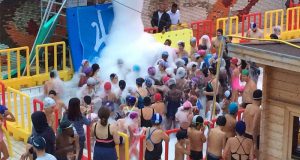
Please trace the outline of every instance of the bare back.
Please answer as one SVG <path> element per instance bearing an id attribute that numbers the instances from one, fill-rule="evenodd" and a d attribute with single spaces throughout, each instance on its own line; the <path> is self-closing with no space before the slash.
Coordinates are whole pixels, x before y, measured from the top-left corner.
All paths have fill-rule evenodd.
<path id="1" fill-rule="evenodd" d="M 226 135 L 226 138 L 234 137 L 235 135 L 235 130 L 236 120 L 232 115 L 228 114 L 225 115 L 226 121 L 226 123 L 224 127 L 224 131 Z"/>
<path id="2" fill-rule="evenodd" d="M 256 106 L 254 104 L 251 104 L 247 105 L 247 106 L 243 115 L 246 126 L 246 133 L 251 134 L 249 135 L 253 135 L 255 124 L 254 125 L 254 120 L 255 114 L 260 113 L 260 109 Z"/>
<path id="3" fill-rule="evenodd" d="M 228 150 L 229 155 L 235 159 L 238 160 L 246 160 L 250 159 L 250 156 L 252 156 L 253 145 L 253 141 L 250 139 L 243 137 L 237 136 L 239 137 L 233 137 L 229 138 L 226 145 L 225 150 Z M 241 158 L 241 159 L 239 158 L 240 156 Z"/>
<path id="4" fill-rule="evenodd" d="M 202 130 L 198 130 L 194 128 L 190 128 L 192 127 L 188 128 L 188 137 L 190 141 L 190 147 L 192 151 L 202 151 L 203 149 L 203 143 L 207 142 L 206 141 L 206 138 Z"/>
<path id="5" fill-rule="evenodd" d="M 155 113 L 159 113 L 160 115 L 164 117 L 164 116 L 166 113 L 166 108 L 164 103 L 162 102 L 157 102 L 151 105 L 153 106 L 151 106 L 155 111 Z"/>
<path id="6" fill-rule="evenodd" d="M 207 149 L 209 153 L 214 154 L 216 156 L 222 156 L 222 150 L 224 147 L 226 138 L 226 134 L 217 127 L 218 128 L 214 128 L 209 132 L 208 139 Z"/>
<path id="7" fill-rule="evenodd" d="M 253 93 L 257 88 L 257 86 L 255 82 L 251 79 L 248 79 L 250 80 L 246 83 L 243 93 L 242 98 L 242 102 L 245 103 L 252 103 Z"/>

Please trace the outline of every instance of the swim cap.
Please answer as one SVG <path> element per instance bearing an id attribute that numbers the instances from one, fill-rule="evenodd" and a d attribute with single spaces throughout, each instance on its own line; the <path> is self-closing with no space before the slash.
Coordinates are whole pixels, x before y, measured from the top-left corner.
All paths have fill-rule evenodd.
<path id="1" fill-rule="evenodd" d="M 128 116 L 129 118 L 133 120 L 134 119 L 138 118 L 138 113 L 134 111 L 131 111 Z"/>
<path id="2" fill-rule="evenodd" d="M 46 148 L 46 143 L 45 139 L 41 136 L 34 136 L 32 139 L 32 143 L 33 147 L 37 149 L 38 150 L 42 150 Z"/>
<path id="3" fill-rule="evenodd" d="M 256 29 L 257 26 L 255 22 L 251 22 L 250 25 L 251 30 L 252 29 Z"/>
<path id="4" fill-rule="evenodd" d="M 146 97 L 145 96 L 143 100 L 144 106 L 150 106 L 151 104 L 151 98 L 147 96 Z"/>
<path id="5" fill-rule="evenodd" d="M 175 65 L 178 67 L 176 68 L 183 67 L 185 66 L 185 61 L 182 59 L 178 59 L 175 61 Z"/>
<path id="6" fill-rule="evenodd" d="M 177 77 L 182 79 L 183 78 L 186 76 L 186 71 L 183 67 L 179 67 L 176 72 L 176 75 Z"/>
<path id="7" fill-rule="evenodd" d="M 169 55 L 167 51 L 163 51 L 162 54 L 162 58 L 167 58 Z"/>
<path id="8" fill-rule="evenodd" d="M 141 69 L 139 65 L 134 65 L 133 67 L 133 71 L 136 72 L 140 72 Z"/>
<path id="9" fill-rule="evenodd" d="M 187 100 L 187 102 L 186 100 L 183 104 L 183 108 L 185 109 L 189 109 L 193 107 L 192 106 L 191 102 Z"/>
<path id="10" fill-rule="evenodd" d="M 247 69 L 243 69 L 242 71 L 242 75 L 244 75 L 248 76 L 249 75 L 249 71 Z"/>
<path id="11" fill-rule="evenodd" d="M 199 50 L 197 53 L 201 56 L 205 56 L 206 52 L 205 50 Z"/>
<path id="12" fill-rule="evenodd" d="M 156 72 L 156 71 L 155 67 L 152 66 L 148 68 L 148 74 L 152 76 L 155 76 Z"/>
<path id="13" fill-rule="evenodd" d="M 204 121 L 202 117 L 199 115 L 195 115 L 192 120 L 192 123 L 196 125 L 197 124 L 203 124 L 203 120 Z"/>
<path id="14" fill-rule="evenodd" d="M 241 135 L 245 134 L 246 126 L 245 122 L 241 121 L 238 121 L 236 124 L 236 125 L 235 129 L 238 134 Z"/>
<path id="15" fill-rule="evenodd" d="M 107 82 L 104 84 L 104 88 L 106 91 L 111 90 L 112 85 L 111 84 L 110 82 Z"/>
<path id="16" fill-rule="evenodd" d="M 161 94 L 160 93 L 156 93 L 154 96 L 154 101 L 157 102 L 162 100 Z"/>
<path id="17" fill-rule="evenodd" d="M 156 113 L 154 114 L 153 115 L 151 120 L 152 122 L 152 124 L 154 124 L 158 125 L 162 123 L 162 116 L 160 114 Z"/>
<path id="18" fill-rule="evenodd" d="M 168 81 L 168 86 L 175 85 L 176 84 L 176 80 L 174 78 L 170 78 Z"/>
<path id="19" fill-rule="evenodd" d="M 168 68 L 168 63 L 164 61 L 160 61 L 159 64 L 159 66 L 161 66 L 165 68 Z"/>
<path id="20" fill-rule="evenodd" d="M 106 102 L 102 102 L 102 107 L 107 107 L 112 113 L 114 110 L 114 102 L 110 101 L 104 101 Z"/>
<path id="21" fill-rule="evenodd" d="M 237 65 L 238 63 L 238 59 L 236 57 L 232 57 L 230 61 L 231 63 Z"/>
<path id="22" fill-rule="evenodd" d="M 170 77 L 169 76 L 165 76 L 162 78 L 163 84 L 166 84 L 170 79 Z"/>
<path id="23" fill-rule="evenodd" d="M 142 84 L 146 81 L 144 79 L 140 77 L 141 78 L 137 78 L 136 80 L 136 84 L 140 86 L 142 86 Z"/>
<path id="24" fill-rule="evenodd" d="M 132 96 L 129 96 L 128 99 L 128 105 L 130 106 L 134 106 L 136 102 L 136 97 Z"/>
<path id="25" fill-rule="evenodd" d="M 232 115 L 236 114 L 238 110 L 238 104 L 236 102 L 232 102 L 230 103 L 228 109 L 229 107 L 229 113 Z"/>
<path id="26" fill-rule="evenodd" d="M 120 80 L 119 83 L 120 90 L 121 88 L 122 90 L 125 89 L 126 85 L 126 82 L 124 80 Z"/>
<path id="27" fill-rule="evenodd" d="M 194 43 L 198 40 L 194 37 L 192 37 L 190 41 L 190 42 Z"/>
<path id="28" fill-rule="evenodd" d="M 153 84 L 152 80 L 153 82 L 153 80 L 149 78 L 148 77 L 145 81 L 146 86 L 150 88 Z"/>
<path id="29" fill-rule="evenodd" d="M 225 126 L 226 124 L 226 120 L 225 116 L 219 116 L 217 119 L 216 124 L 219 126 Z"/>
<path id="30" fill-rule="evenodd" d="M 0 114 L 4 114 L 7 109 L 8 111 L 7 107 L 3 106 L 5 105 L 0 105 Z"/>
<path id="31" fill-rule="evenodd" d="M 55 100 L 49 97 L 47 97 L 45 98 L 43 104 L 44 102 L 44 108 L 46 109 L 52 107 L 54 107 L 56 104 Z"/>
<path id="32" fill-rule="evenodd" d="M 87 77 L 92 71 L 92 68 L 90 67 L 85 68 L 83 69 L 83 73 L 85 73 Z"/>
<path id="33" fill-rule="evenodd" d="M 179 45 L 184 47 L 185 46 L 185 42 L 181 41 L 179 41 L 178 44 Z"/>
<path id="34" fill-rule="evenodd" d="M 188 58 L 189 57 L 185 57 L 185 56 L 180 59 L 184 60 L 185 64 L 186 65 L 187 65 L 189 61 Z"/>
<path id="35" fill-rule="evenodd" d="M 224 96 L 225 94 L 226 99 L 229 100 L 231 98 L 232 94 L 230 90 L 226 90 L 228 91 L 225 91 Z"/>
<path id="36" fill-rule="evenodd" d="M 194 58 L 196 58 L 196 59 L 200 57 L 200 54 L 196 53 L 194 53 Z"/>
<path id="37" fill-rule="evenodd" d="M 253 100 L 261 100 L 262 98 L 262 90 L 258 89 L 254 91 L 253 94 Z"/>
<path id="38" fill-rule="evenodd" d="M 88 77 L 87 84 L 87 85 L 91 85 L 92 86 L 96 85 L 96 79 L 92 77 L 90 77 L 89 79 Z"/>
<path id="39" fill-rule="evenodd" d="M 187 137 L 187 132 L 182 130 L 179 130 L 176 134 L 177 141 L 178 140 L 186 139 L 188 136 Z"/>

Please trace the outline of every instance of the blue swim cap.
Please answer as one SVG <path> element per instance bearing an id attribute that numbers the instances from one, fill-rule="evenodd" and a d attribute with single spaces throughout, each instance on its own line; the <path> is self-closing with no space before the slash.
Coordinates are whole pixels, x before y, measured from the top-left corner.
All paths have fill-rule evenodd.
<path id="1" fill-rule="evenodd" d="M 158 125 L 162 123 L 162 116 L 160 114 L 156 113 L 152 116 L 151 122 L 152 120 L 152 124 L 154 124 Z"/>
<path id="2" fill-rule="evenodd" d="M 140 72 L 141 69 L 139 65 L 134 65 L 133 67 L 133 71 L 136 72 Z"/>
<path id="3" fill-rule="evenodd" d="M 245 122 L 241 121 L 238 121 L 236 124 L 236 129 L 235 129 L 238 134 L 241 135 L 245 134 L 246 126 Z"/>
<path id="4" fill-rule="evenodd" d="M 152 79 L 148 78 L 145 80 L 145 83 L 147 87 L 151 87 L 153 84 Z"/>
<path id="5" fill-rule="evenodd" d="M 136 102 L 136 97 L 132 96 L 131 95 L 128 99 L 128 105 L 130 106 L 134 106 Z"/>
<path id="6" fill-rule="evenodd" d="M 238 109 L 238 104 L 235 102 L 231 102 L 229 105 L 229 113 L 233 115 L 237 113 Z"/>
<path id="7" fill-rule="evenodd" d="M 168 57 L 169 55 L 167 51 L 163 51 L 162 53 L 162 57 Z"/>

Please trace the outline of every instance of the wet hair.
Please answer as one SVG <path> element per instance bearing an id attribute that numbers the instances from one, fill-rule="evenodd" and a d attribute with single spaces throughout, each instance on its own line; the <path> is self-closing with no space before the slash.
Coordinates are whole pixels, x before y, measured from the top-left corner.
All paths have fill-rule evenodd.
<path id="1" fill-rule="evenodd" d="M 113 74 L 110 74 L 110 80 L 112 81 L 117 75 L 115 73 L 111 73 Z"/>
<path id="2" fill-rule="evenodd" d="M 55 78 L 56 76 L 56 75 L 55 71 L 51 71 L 50 74 L 50 78 Z"/>
<path id="3" fill-rule="evenodd" d="M 225 116 L 219 116 L 217 119 L 216 124 L 219 126 L 225 126 L 226 124 L 226 120 Z"/>
<path id="4" fill-rule="evenodd" d="M 72 121 L 76 121 L 82 119 L 82 115 L 80 109 L 80 100 L 77 98 L 72 98 L 69 100 L 68 109 L 68 119 Z"/>
<path id="5" fill-rule="evenodd" d="M 50 90 L 48 94 L 48 95 L 52 95 L 51 94 L 55 96 L 57 95 L 56 91 L 52 90 Z"/>
<path id="6" fill-rule="evenodd" d="M 218 32 L 222 33 L 220 34 L 223 35 L 223 30 L 221 29 L 217 29 L 217 33 Z"/>
<path id="7" fill-rule="evenodd" d="M 187 132 L 182 130 L 180 130 L 176 133 L 176 137 L 178 141 L 181 140 L 185 139 L 189 136 L 187 136 Z"/>
<path id="8" fill-rule="evenodd" d="M 84 102 L 88 105 L 90 105 L 92 100 L 90 96 L 84 96 Z"/>
<path id="9" fill-rule="evenodd" d="M 147 96 L 145 97 L 144 98 L 144 106 L 150 106 L 151 104 L 151 98 Z"/>
<path id="10" fill-rule="evenodd" d="M 203 69 L 202 73 L 203 73 L 205 77 L 208 77 L 208 68 L 207 67 Z"/>
<path id="11" fill-rule="evenodd" d="M 100 69 L 99 65 L 95 63 L 95 64 L 92 65 L 92 76 L 94 76 L 96 72 L 96 71 Z"/>
<path id="12" fill-rule="evenodd" d="M 124 80 L 120 80 L 119 83 L 119 87 L 122 91 L 123 90 L 126 88 L 126 82 Z"/>
<path id="13" fill-rule="evenodd" d="M 142 78 L 137 78 L 136 81 L 136 85 L 140 87 L 142 86 L 145 80 Z"/>
<path id="14" fill-rule="evenodd" d="M 100 122 L 102 126 L 106 126 L 108 124 L 108 120 L 110 115 L 110 110 L 106 107 L 101 107 L 98 112 L 98 116 L 100 120 Z"/>
<path id="15" fill-rule="evenodd" d="M 169 39 L 167 39 L 166 38 L 165 43 L 168 42 L 170 46 L 172 43 L 173 42 Z"/>
<path id="16" fill-rule="evenodd" d="M 216 68 L 212 68 L 214 67 L 210 68 L 209 67 L 209 72 L 214 75 L 216 75 Z"/>

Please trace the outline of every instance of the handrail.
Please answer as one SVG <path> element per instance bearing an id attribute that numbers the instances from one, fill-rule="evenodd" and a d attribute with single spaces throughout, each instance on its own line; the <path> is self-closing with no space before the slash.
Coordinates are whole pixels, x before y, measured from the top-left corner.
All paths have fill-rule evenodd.
<path id="1" fill-rule="evenodd" d="M 128 135 L 122 132 L 118 132 L 119 136 L 123 137 L 125 144 L 125 160 L 130 160 L 129 149 L 129 139 Z M 119 153 L 119 150 L 116 151 Z"/>
<path id="2" fill-rule="evenodd" d="M 231 35 L 231 37 L 235 38 L 244 39 L 251 40 L 266 41 L 277 42 L 286 44 L 296 48 L 300 49 L 300 46 L 293 44 L 289 42 L 277 39 L 266 39 L 252 38 L 239 36 Z"/>
<path id="3" fill-rule="evenodd" d="M 168 153 L 169 147 L 169 143 L 165 143 L 165 160 L 168 160 Z M 181 129 L 176 128 L 178 129 L 169 130 L 165 132 L 167 135 L 174 133 L 176 133 Z"/>
<path id="4" fill-rule="evenodd" d="M 140 146 L 139 145 L 140 151 L 139 156 L 139 160 L 143 160 L 144 158 L 144 140 L 146 135 L 144 134 L 146 134 L 145 130 L 144 130 L 141 135 L 140 138 L 139 144 Z"/>

